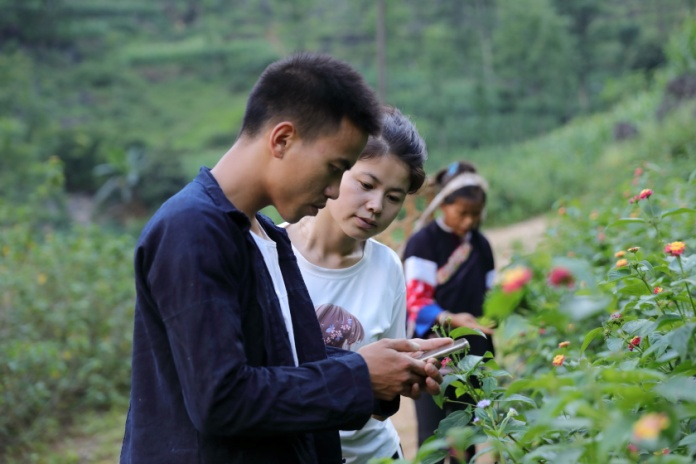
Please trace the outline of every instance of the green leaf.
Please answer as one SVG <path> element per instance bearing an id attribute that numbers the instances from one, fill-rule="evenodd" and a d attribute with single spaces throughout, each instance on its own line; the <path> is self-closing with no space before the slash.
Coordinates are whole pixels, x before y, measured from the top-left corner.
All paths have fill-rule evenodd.
<path id="1" fill-rule="evenodd" d="M 694 433 L 683 437 L 678 444 L 678 446 L 681 446 L 696 445 L 696 433 Z"/>
<path id="2" fill-rule="evenodd" d="M 585 335 L 583 343 L 581 347 L 581 352 L 584 352 L 591 342 L 597 337 L 603 334 L 604 328 L 602 327 L 597 327 L 589 332 Z"/>
<path id="3" fill-rule="evenodd" d="M 676 402 L 681 400 L 690 401 L 696 401 L 696 380 L 692 377 L 677 376 L 671 378 L 663 383 L 658 385 L 654 389 L 654 391 L 669 401 Z"/>
<path id="4" fill-rule="evenodd" d="M 680 208 L 671 209 L 663 212 L 661 215 L 662 219 L 663 218 L 674 215 L 683 214 L 696 214 L 696 209 L 684 207 L 680 207 Z"/>
<path id="5" fill-rule="evenodd" d="M 467 327 L 459 327 L 449 332 L 449 336 L 454 339 L 457 339 L 464 336 L 470 335 L 481 336 L 487 339 L 487 336 L 480 330 Z"/>
<path id="6" fill-rule="evenodd" d="M 444 437 L 447 432 L 451 429 L 455 427 L 466 427 L 470 422 L 472 418 L 472 413 L 468 410 L 463 410 L 455 411 L 450 414 L 439 423 L 436 433 L 438 437 Z"/>
<path id="7" fill-rule="evenodd" d="M 679 355 L 681 359 L 685 359 L 689 353 L 689 349 L 688 349 L 692 334 L 696 325 L 693 323 L 689 323 L 673 331 L 665 336 L 668 337 L 670 344 Z"/>
<path id="8" fill-rule="evenodd" d="M 497 401 L 502 402 L 508 402 L 517 401 L 529 404 L 535 407 L 537 406 L 536 402 L 532 399 L 526 396 L 525 396 L 518 394 L 512 394 L 506 397 L 502 398 L 501 398 Z"/>
<path id="9" fill-rule="evenodd" d="M 574 295 L 562 300 L 560 304 L 559 310 L 563 313 L 569 316 L 576 321 L 581 321 L 598 313 L 605 310 L 612 300 L 606 296 L 584 295 Z"/>
<path id="10" fill-rule="evenodd" d="M 608 225 L 607 228 L 630 224 L 639 224 L 644 223 L 647 221 L 645 219 L 641 218 L 622 218 Z"/>
<path id="11" fill-rule="evenodd" d="M 626 323 L 621 327 L 623 331 L 630 335 L 643 337 L 651 333 L 656 329 L 657 323 L 654 321 L 643 319 L 637 319 L 639 320 L 630 321 Z"/>
<path id="12" fill-rule="evenodd" d="M 500 321 L 506 319 L 518 306 L 524 295 L 525 290 L 521 289 L 514 292 L 508 293 L 504 292 L 501 288 L 496 288 L 488 293 L 484 302 L 484 306 L 483 310 L 484 316 Z"/>
<path id="13" fill-rule="evenodd" d="M 626 267 L 622 267 L 620 268 L 613 268 L 609 271 L 607 275 L 607 280 L 603 282 L 611 282 L 623 279 L 631 275 L 632 273 L 630 268 Z"/>
<path id="14" fill-rule="evenodd" d="M 623 339 L 615 337 L 611 337 L 607 339 L 607 346 L 610 351 L 615 352 L 619 352 L 623 350 L 626 346 L 626 342 Z"/>

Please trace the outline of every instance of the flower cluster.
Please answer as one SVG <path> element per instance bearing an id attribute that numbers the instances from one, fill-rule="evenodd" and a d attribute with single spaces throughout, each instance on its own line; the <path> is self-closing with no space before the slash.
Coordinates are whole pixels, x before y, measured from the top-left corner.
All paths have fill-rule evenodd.
<path id="1" fill-rule="evenodd" d="M 669 417 L 663 413 L 648 413 L 639 419 L 633 426 L 633 437 L 635 441 L 644 440 L 654 440 L 659 436 L 660 432 L 668 428 L 670 424 Z"/>
<path id="2" fill-rule="evenodd" d="M 563 286 L 571 287 L 574 285 L 575 279 L 572 273 L 567 269 L 563 267 L 554 267 L 550 272 L 548 276 L 548 280 L 549 284 L 556 287 Z"/>
<path id="3" fill-rule="evenodd" d="M 508 270 L 503 274 L 501 284 L 502 290 L 506 293 L 511 293 L 522 288 L 531 280 L 532 276 L 531 270 L 520 265 L 519 267 L 515 267 Z"/>
<path id="4" fill-rule="evenodd" d="M 641 337 L 638 336 L 634 336 L 630 341 L 628 347 L 629 351 L 633 351 L 634 347 L 635 347 L 639 345 L 641 341 Z"/>
<path id="5" fill-rule="evenodd" d="M 650 198 L 651 195 L 652 197 L 653 191 L 650 189 L 643 189 L 640 193 L 634 196 L 630 199 L 629 200 L 630 203 L 634 203 L 639 201 L 642 200 Z"/>
<path id="6" fill-rule="evenodd" d="M 679 241 L 675 241 L 667 244 L 664 249 L 664 252 L 672 256 L 678 256 L 682 255 L 685 250 L 686 246 L 683 242 Z"/>

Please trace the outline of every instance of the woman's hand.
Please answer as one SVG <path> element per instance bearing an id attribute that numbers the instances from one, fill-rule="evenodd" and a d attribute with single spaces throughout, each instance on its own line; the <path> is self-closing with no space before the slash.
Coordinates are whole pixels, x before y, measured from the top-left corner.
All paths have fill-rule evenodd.
<path id="1" fill-rule="evenodd" d="M 494 329 L 490 327 L 480 324 L 476 318 L 472 315 L 468 313 L 447 313 L 445 317 L 438 318 L 440 319 L 449 320 L 452 327 L 466 327 L 480 330 L 485 334 L 490 335 L 494 333 Z"/>

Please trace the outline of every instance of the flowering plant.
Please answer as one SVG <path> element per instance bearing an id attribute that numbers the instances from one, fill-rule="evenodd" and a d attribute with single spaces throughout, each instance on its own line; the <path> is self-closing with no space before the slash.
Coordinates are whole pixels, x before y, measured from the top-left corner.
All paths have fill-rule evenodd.
<path id="1" fill-rule="evenodd" d="M 696 204 L 696 172 L 687 180 L 673 181 L 671 192 L 656 185 L 641 189 L 631 204 L 619 199 L 585 215 L 579 206 L 567 206 L 558 226 L 550 230 L 546 245 L 531 255 L 515 257 L 495 287 L 489 292 L 484 307 L 486 316 L 497 321 L 496 355 L 452 357 L 442 387 L 453 387 L 457 398 L 467 398 L 467 408 L 444 419 L 435 433 L 419 450 L 414 462 L 434 463 L 449 455 L 463 459 L 466 448 L 479 443 L 479 455 L 492 452 L 499 463 L 614 463 L 635 462 L 692 463 L 696 457 L 696 352 L 693 345 L 696 328 L 696 261 L 694 231 Z M 646 182 L 658 168 L 645 165 L 639 181 Z M 678 204 L 666 210 L 669 201 Z"/>

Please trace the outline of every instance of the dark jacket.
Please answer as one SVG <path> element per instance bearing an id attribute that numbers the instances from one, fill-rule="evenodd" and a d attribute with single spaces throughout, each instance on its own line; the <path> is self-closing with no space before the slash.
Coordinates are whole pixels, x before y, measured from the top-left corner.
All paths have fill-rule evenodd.
<path id="1" fill-rule="evenodd" d="M 135 252 L 136 303 L 133 342 L 131 403 L 127 419 L 120 463 L 168 464 L 185 463 L 341 463 L 338 429 L 360 429 L 375 410 L 367 366 L 361 356 L 351 352 L 325 348 L 315 313 L 285 232 L 260 215 L 259 219 L 270 238 L 277 243 L 279 260 L 290 303 L 299 367 L 295 367 L 288 337 L 270 275 L 249 231 L 249 220 L 229 202 L 208 169 L 203 167 L 196 179 L 165 203 L 144 228 Z"/>

